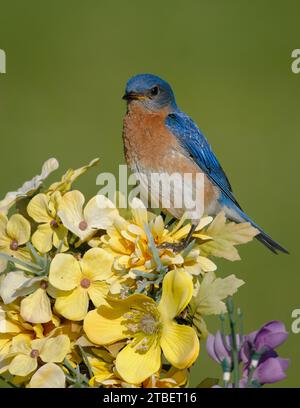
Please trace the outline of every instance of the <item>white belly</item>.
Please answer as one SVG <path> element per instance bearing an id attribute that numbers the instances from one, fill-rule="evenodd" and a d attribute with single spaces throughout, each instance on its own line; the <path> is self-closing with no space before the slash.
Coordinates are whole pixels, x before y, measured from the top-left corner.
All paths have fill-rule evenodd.
<path id="1" fill-rule="evenodd" d="M 204 205 L 205 190 L 204 185 L 204 177 L 203 173 L 192 174 L 190 173 L 183 175 L 176 173 L 171 174 L 165 173 L 156 173 L 142 172 L 134 170 L 133 172 L 138 183 L 138 189 L 134 188 L 134 194 L 140 193 L 140 197 L 148 207 L 153 209 L 158 208 L 170 213 L 174 217 L 178 219 L 186 213 L 187 219 L 191 220 L 193 223 L 197 223 L 204 214 L 215 214 L 218 210 L 218 204 L 217 200 L 212 201 L 208 207 Z"/>

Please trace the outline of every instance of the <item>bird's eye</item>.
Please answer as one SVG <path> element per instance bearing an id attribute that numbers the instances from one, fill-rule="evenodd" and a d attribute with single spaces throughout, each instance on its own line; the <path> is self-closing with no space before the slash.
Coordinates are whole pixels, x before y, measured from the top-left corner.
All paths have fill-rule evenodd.
<path id="1" fill-rule="evenodd" d="M 155 87 L 152 87 L 150 91 L 151 95 L 151 96 L 155 96 L 158 95 L 159 91 L 159 90 L 158 86 L 153 86 Z"/>

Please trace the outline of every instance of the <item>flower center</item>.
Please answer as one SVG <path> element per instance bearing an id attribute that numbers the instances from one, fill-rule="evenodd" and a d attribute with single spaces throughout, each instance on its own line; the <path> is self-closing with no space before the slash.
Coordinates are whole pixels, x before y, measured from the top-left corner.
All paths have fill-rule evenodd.
<path id="1" fill-rule="evenodd" d="M 87 278 L 85 278 L 81 280 L 80 284 L 82 288 L 86 288 L 87 289 L 90 285 L 90 280 Z"/>
<path id="2" fill-rule="evenodd" d="M 48 282 L 44 280 L 42 280 L 40 284 L 40 288 L 45 289 L 49 288 L 48 287 Z"/>
<path id="3" fill-rule="evenodd" d="M 50 226 L 53 228 L 58 228 L 58 225 L 57 221 L 53 219 L 52 221 L 51 219 Z"/>
<path id="4" fill-rule="evenodd" d="M 39 355 L 39 351 L 37 349 L 33 349 L 30 354 L 31 357 L 33 358 L 37 358 Z"/>
<path id="5" fill-rule="evenodd" d="M 83 220 L 83 221 L 80 222 L 78 226 L 81 231 L 85 231 L 86 230 L 88 226 L 87 222 Z"/>
<path id="6" fill-rule="evenodd" d="M 155 304 L 148 302 L 144 302 L 140 308 L 136 309 L 131 309 L 126 313 L 124 315 L 125 320 L 123 324 L 127 327 L 127 333 L 133 338 L 132 345 L 135 345 L 137 350 L 142 353 L 147 351 L 160 334 L 161 328 L 160 318 L 159 313 Z"/>
<path id="7" fill-rule="evenodd" d="M 148 313 L 141 317 L 139 324 L 139 327 L 142 332 L 147 335 L 151 335 L 156 331 L 158 323 L 154 316 L 152 314 Z"/>
<path id="8" fill-rule="evenodd" d="M 12 240 L 10 244 L 10 249 L 14 251 L 18 250 L 18 242 L 16 240 Z"/>

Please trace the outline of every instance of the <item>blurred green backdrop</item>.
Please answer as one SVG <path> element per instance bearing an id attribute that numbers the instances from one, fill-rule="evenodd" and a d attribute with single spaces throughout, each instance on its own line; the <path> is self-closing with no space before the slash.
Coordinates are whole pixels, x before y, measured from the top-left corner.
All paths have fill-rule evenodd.
<path id="1" fill-rule="evenodd" d="M 38 172 L 44 160 L 52 156 L 57 157 L 61 164 L 60 172 L 69 167 L 76 167 L 98 156 L 102 158 L 100 170 L 116 172 L 118 164 L 124 162 L 121 137 L 122 119 L 125 107 L 121 98 L 126 80 L 135 73 L 148 72 L 162 76 L 173 85 L 179 105 L 194 118 L 207 136 L 231 180 L 237 197 L 246 211 L 274 237 L 290 250 L 291 256 L 274 256 L 256 242 L 241 248 L 242 262 L 218 262 L 220 275 L 234 273 L 247 282 L 234 300 L 244 310 L 246 331 L 252 331 L 270 319 L 283 319 L 290 331 L 292 310 L 300 307 L 299 291 L 300 285 L 298 252 L 299 196 L 296 165 L 299 153 L 300 111 L 300 74 L 296 75 L 291 72 L 291 51 L 300 47 L 299 0 L 251 0 L 186 0 L 145 1 L 55 0 L 0 0 L 0 47 L 7 53 L 7 74 L 0 74 L 0 119 L 1 153 L 0 167 L 1 181 L 0 190 L 1 196 L 19 186 Z M 300 335 L 292 334 L 280 351 L 281 356 L 292 358 L 288 378 L 278 386 L 300 386 Z M 220 376 L 219 367 L 208 359 L 203 345 L 202 355 L 193 370 L 192 385 L 199 383 L 205 376 Z M 94 169 L 76 185 L 89 195 L 97 191 L 95 180 L 98 170 Z M 218 318 L 211 318 L 210 330 L 214 331 L 219 325 Z"/>

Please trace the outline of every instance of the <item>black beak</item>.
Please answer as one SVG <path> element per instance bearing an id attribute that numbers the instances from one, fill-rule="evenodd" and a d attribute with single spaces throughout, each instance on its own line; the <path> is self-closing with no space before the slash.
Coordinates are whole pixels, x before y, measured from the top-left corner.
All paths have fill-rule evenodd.
<path id="1" fill-rule="evenodd" d="M 130 100 L 130 94 L 125 93 L 122 98 L 124 100 Z"/>
<path id="2" fill-rule="evenodd" d="M 125 93 L 122 98 L 124 100 L 128 101 L 135 100 L 144 99 L 144 96 L 140 94 L 132 92 L 128 92 L 130 93 Z"/>

